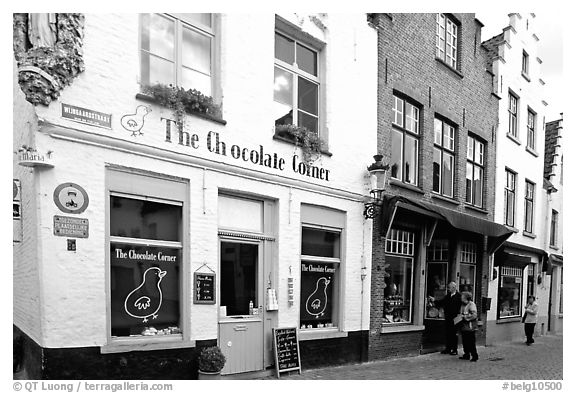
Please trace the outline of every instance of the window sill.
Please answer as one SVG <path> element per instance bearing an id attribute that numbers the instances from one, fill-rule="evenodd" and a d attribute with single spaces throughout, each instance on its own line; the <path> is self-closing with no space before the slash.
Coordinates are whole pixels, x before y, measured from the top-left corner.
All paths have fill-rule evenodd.
<path id="1" fill-rule="evenodd" d="M 436 56 L 436 61 L 438 62 L 447 68 L 461 78 L 464 78 L 464 76 L 461 72 L 454 68 L 443 60 L 437 57 Z"/>
<path id="2" fill-rule="evenodd" d="M 518 145 L 521 145 L 521 141 L 516 137 L 509 133 L 507 133 L 506 136 L 511 140 Z"/>
<path id="3" fill-rule="evenodd" d="M 531 82 L 531 80 L 529 76 L 525 72 L 521 72 L 522 77 L 529 82 Z"/>
<path id="4" fill-rule="evenodd" d="M 296 142 L 289 138 L 283 136 L 277 135 L 279 134 L 274 134 L 273 136 L 273 140 L 275 140 L 293 145 L 296 145 Z M 333 154 L 330 152 L 326 150 L 322 150 L 320 153 L 329 157 L 332 157 Z"/>
<path id="5" fill-rule="evenodd" d="M 557 251 L 559 250 L 559 247 L 555 245 L 549 245 L 550 248 Z"/>
<path id="6" fill-rule="evenodd" d="M 523 231 L 523 236 L 524 236 L 534 239 L 537 237 L 535 234 L 529 232 Z"/>
<path id="7" fill-rule="evenodd" d="M 456 206 L 459 206 L 460 204 L 459 202 L 453 199 L 452 198 L 437 194 L 432 193 L 431 195 L 433 199 L 446 202 L 452 204 Z"/>
<path id="8" fill-rule="evenodd" d="M 136 351 L 146 351 L 195 347 L 195 341 L 184 341 L 182 335 L 175 335 L 175 337 L 137 337 L 133 338 L 117 339 L 105 345 L 100 347 L 101 353 L 105 354 L 108 353 L 120 353 Z"/>
<path id="9" fill-rule="evenodd" d="M 465 205 L 465 209 L 472 210 L 483 214 L 487 214 L 490 213 L 486 210 L 477 206 L 476 206 L 469 204 L 466 203 Z"/>
<path id="10" fill-rule="evenodd" d="M 336 328 L 319 328 L 321 329 L 307 330 L 299 330 L 299 336 L 298 334 L 299 341 L 318 340 L 322 339 L 341 338 L 348 336 L 348 332 L 340 331 Z"/>
<path id="11" fill-rule="evenodd" d="M 539 156 L 537 152 L 533 149 L 527 146 L 526 146 L 525 150 L 534 156 L 534 157 L 538 157 Z"/>
<path id="12" fill-rule="evenodd" d="M 520 232 L 519 231 L 517 228 L 504 224 L 506 228 L 516 233 Z"/>
<path id="13" fill-rule="evenodd" d="M 186 113 L 190 115 L 215 122 L 224 125 L 228 124 L 225 120 L 206 114 L 197 112 L 193 112 L 187 111 Z M 159 105 L 156 99 L 146 94 L 141 93 L 137 93 L 136 95 L 136 99 L 146 102 L 150 103 L 154 103 L 158 105 Z"/>
<path id="14" fill-rule="evenodd" d="M 420 188 L 417 186 L 401 182 L 401 181 L 394 179 L 390 179 L 390 185 L 393 185 L 402 188 L 412 191 L 416 192 L 423 195 L 424 191 Z"/>
<path id="15" fill-rule="evenodd" d="M 398 333 L 414 331 L 423 331 L 425 328 L 425 326 L 406 325 L 388 324 L 382 323 L 380 333 L 383 334 Z"/>
<path id="16" fill-rule="evenodd" d="M 513 317 L 509 317 L 498 319 L 496 320 L 496 324 L 501 324 L 510 323 L 521 322 L 521 316 L 515 316 Z"/>

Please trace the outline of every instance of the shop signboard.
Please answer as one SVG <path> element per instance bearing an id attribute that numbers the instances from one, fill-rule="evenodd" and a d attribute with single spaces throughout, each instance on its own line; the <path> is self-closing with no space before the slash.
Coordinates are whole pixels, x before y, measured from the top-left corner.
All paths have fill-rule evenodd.
<path id="1" fill-rule="evenodd" d="M 194 294 L 193 303 L 198 304 L 215 304 L 216 301 L 215 296 L 215 281 L 216 275 L 213 273 L 202 273 L 194 272 Z"/>
<path id="2" fill-rule="evenodd" d="M 288 328 L 273 328 L 274 350 L 277 377 L 279 378 L 281 372 L 285 372 L 297 370 L 301 373 L 300 357 L 298 337 L 298 332 L 296 327 L 290 327 Z"/>
<path id="3" fill-rule="evenodd" d="M 61 216 L 55 215 L 53 218 L 54 235 L 58 236 L 80 238 L 88 238 L 89 234 L 89 220 L 81 218 Z"/>
<path id="4" fill-rule="evenodd" d="M 111 129 L 111 121 L 112 115 L 92 110 L 62 103 L 62 117 L 70 120 L 89 125 L 104 128 Z"/>

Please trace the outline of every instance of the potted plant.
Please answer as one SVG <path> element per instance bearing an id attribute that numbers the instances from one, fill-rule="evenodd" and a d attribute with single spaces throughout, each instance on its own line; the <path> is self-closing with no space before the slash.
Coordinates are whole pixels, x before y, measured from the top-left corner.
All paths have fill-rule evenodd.
<path id="1" fill-rule="evenodd" d="M 319 136 L 317 132 L 312 131 L 305 127 L 302 127 L 291 124 L 277 124 L 275 127 L 275 131 L 277 135 L 288 139 L 294 142 L 296 146 L 300 147 L 302 150 L 303 162 L 310 163 L 318 159 L 325 147 L 325 142 Z"/>
<path id="2" fill-rule="evenodd" d="M 202 349 L 199 356 L 199 364 L 198 379 L 205 380 L 216 379 L 220 379 L 220 373 L 224 366 L 226 361 L 226 358 L 218 346 L 213 346 L 211 347 L 207 347 Z"/>

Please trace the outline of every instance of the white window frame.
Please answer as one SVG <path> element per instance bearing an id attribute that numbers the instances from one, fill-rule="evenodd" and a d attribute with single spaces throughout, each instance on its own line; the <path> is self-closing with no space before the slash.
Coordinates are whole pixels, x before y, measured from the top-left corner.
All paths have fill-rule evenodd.
<path id="1" fill-rule="evenodd" d="M 523 298 L 524 284 L 524 280 L 523 269 L 518 267 L 509 266 L 500 266 L 499 273 L 499 281 L 497 297 L 497 319 L 517 318 L 522 315 Z M 511 315 L 504 316 L 500 315 L 500 292 L 502 288 L 503 277 L 514 277 L 515 279 L 520 278 L 521 280 L 519 288 L 519 300 L 518 304 L 519 314 Z"/>
<path id="2" fill-rule="evenodd" d="M 505 171 L 506 175 L 505 179 L 504 202 L 504 224 L 510 227 L 514 227 L 516 219 L 516 202 L 517 180 L 517 173 L 507 168 Z M 512 200 L 512 208 L 513 209 L 509 210 L 509 201 L 510 197 Z M 512 178 L 512 184 L 508 181 Z M 509 217 L 512 221 L 510 223 Z"/>
<path id="3" fill-rule="evenodd" d="M 477 248 L 477 244 L 473 242 L 462 241 L 460 245 L 460 256 L 459 260 L 461 267 L 464 266 L 470 267 L 473 273 L 471 280 L 473 288 L 472 295 L 472 301 L 476 300 L 475 299 L 476 285 L 476 274 L 477 270 L 476 265 L 478 255 Z M 458 286 L 462 285 L 461 281 Z M 460 277 L 460 281 L 463 279 Z"/>
<path id="4" fill-rule="evenodd" d="M 415 241 L 415 233 L 413 232 L 399 229 L 391 229 L 386 239 L 385 248 L 385 254 L 394 257 L 399 257 L 407 259 L 410 261 L 410 268 L 412 276 L 410 277 L 411 283 L 409 314 L 409 321 L 385 323 L 386 326 L 407 325 L 414 323 L 413 311 L 414 309 L 414 298 L 415 276 L 414 265 Z"/>
<path id="5" fill-rule="evenodd" d="M 529 233 L 534 233 L 534 213 L 535 195 L 535 191 L 536 187 L 535 183 L 525 178 L 524 208 L 524 232 Z M 530 218 L 530 226 L 528 229 L 528 218 Z"/>
<path id="6" fill-rule="evenodd" d="M 458 43 L 459 25 L 451 18 L 445 14 L 438 13 L 436 16 L 436 57 L 440 59 L 454 69 L 458 69 Z"/>
<path id="7" fill-rule="evenodd" d="M 394 102 L 392 109 L 393 112 L 392 131 L 402 135 L 402 143 L 400 155 L 400 167 L 398 171 L 398 177 L 393 178 L 407 184 L 418 186 L 420 173 L 419 168 L 420 140 L 420 108 L 411 101 L 394 94 L 393 96 Z M 415 161 L 414 163 L 415 173 L 413 181 L 406 180 L 405 167 L 404 168 L 407 145 L 406 138 L 413 138 L 416 148 Z M 409 107 L 413 111 L 408 111 Z M 412 112 L 409 116 L 408 112 Z M 400 117 L 401 121 L 397 121 Z M 400 107 L 397 105 L 400 103 Z"/>
<path id="8" fill-rule="evenodd" d="M 484 200 L 483 196 L 484 192 L 485 158 L 486 146 L 484 142 L 477 138 L 469 134 L 467 139 L 468 143 L 467 150 L 467 167 L 472 167 L 472 177 L 471 182 L 470 195 L 466 194 L 466 203 L 482 208 Z M 482 176 L 480 176 L 481 186 L 480 195 L 476 195 L 475 191 L 474 182 L 477 171 L 482 171 Z M 466 173 L 466 181 L 468 179 Z M 477 152 L 477 147 L 480 152 Z"/>
<path id="9" fill-rule="evenodd" d="M 518 105 L 519 97 L 514 94 L 510 91 L 509 94 L 509 103 L 508 107 L 509 117 L 509 123 L 508 134 L 515 138 L 518 138 Z"/>
<path id="10" fill-rule="evenodd" d="M 527 119 L 527 139 L 526 144 L 528 148 L 534 151 L 536 150 L 536 132 L 537 116 L 535 112 L 528 108 Z"/>
<path id="11" fill-rule="evenodd" d="M 437 117 L 434 120 L 434 151 L 440 151 L 439 186 L 439 190 L 432 189 L 433 193 L 452 198 L 454 197 L 455 186 L 456 156 L 455 145 L 456 145 L 455 141 L 457 130 L 455 126 Z M 444 167 L 443 165 L 445 156 L 451 157 L 451 193 L 447 193 L 444 189 Z M 442 131 L 441 133 L 440 140 L 437 140 L 436 127 L 437 122 L 440 122 Z M 449 130 L 448 135 L 448 141 L 446 140 L 444 132 L 446 126 Z"/>
<path id="12" fill-rule="evenodd" d="M 523 50 L 522 57 L 522 73 L 527 76 L 529 75 L 529 56 L 527 52 Z"/>

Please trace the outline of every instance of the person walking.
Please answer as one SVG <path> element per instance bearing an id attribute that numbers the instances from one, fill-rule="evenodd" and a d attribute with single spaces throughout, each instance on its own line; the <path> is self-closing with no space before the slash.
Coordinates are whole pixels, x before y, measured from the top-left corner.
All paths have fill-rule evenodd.
<path id="1" fill-rule="evenodd" d="M 527 303 L 525 307 L 525 311 L 522 320 L 524 324 L 524 329 L 526 337 L 526 344 L 531 345 L 534 341 L 533 337 L 535 326 L 537 321 L 538 305 L 535 301 L 535 297 L 531 295 L 527 299 Z"/>
<path id="2" fill-rule="evenodd" d="M 458 359 L 469 360 L 475 363 L 478 359 L 478 355 L 476 347 L 477 314 L 477 308 L 475 304 L 472 300 L 472 294 L 466 291 L 461 293 L 462 302 L 461 311 L 461 315 L 463 320 L 460 329 L 464 351 L 464 355 Z"/>
<path id="3" fill-rule="evenodd" d="M 433 296 L 428 297 L 430 301 L 444 309 L 445 327 L 445 349 L 440 352 L 443 354 L 457 355 L 458 340 L 457 329 L 454 323 L 454 319 L 460 312 L 462 303 L 460 294 L 457 290 L 457 284 L 451 281 L 448 285 L 448 294 L 443 299 L 435 300 Z"/>

